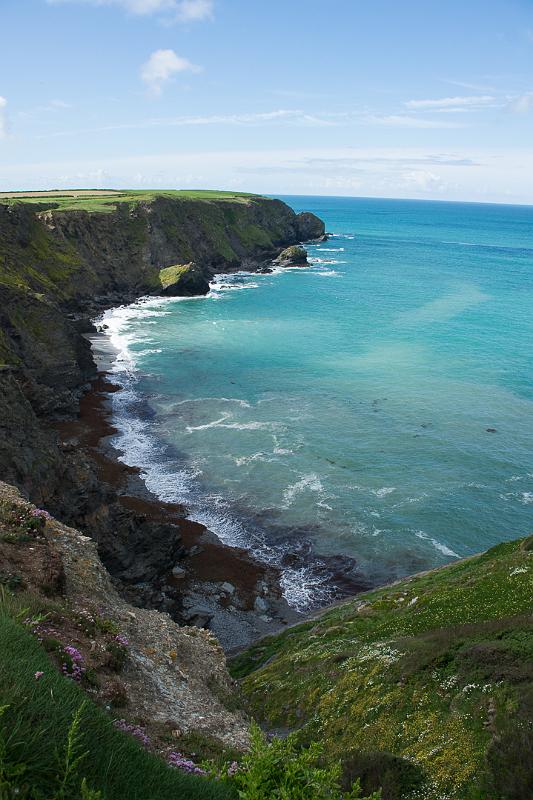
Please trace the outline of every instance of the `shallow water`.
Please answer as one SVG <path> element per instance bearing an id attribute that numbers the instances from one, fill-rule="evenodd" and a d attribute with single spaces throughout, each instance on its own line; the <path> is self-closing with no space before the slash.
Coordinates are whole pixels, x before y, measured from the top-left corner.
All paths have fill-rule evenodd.
<path id="1" fill-rule="evenodd" d="M 105 313 L 111 340 L 120 352 L 113 370 L 125 389 L 112 397 L 119 433 L 115 441 L 127 463 L 143 466 L 149 487 L 164 499 L 189 503 L 192 517 L 205 523 L 229 543 L 247 546 L 264 558 L 280 563 L 284 553 L 311 543 L 314 554 L 344 554 L 357 560 L 356 573 L 373 583 L 438 565 L 532 531 L 533 504 L 533 207 L 338 198 L 284 198 L 296 209 L 319 213 L 334 234 L 327 243 L 308 246 L 312 268 L 285 270 L 275 274 L 219 276 L 207 298 L 150 300 Z M 284 580 L 286 596 L 297 607 L 332 599 L 334 581 L 316 573 L 308 563 L 287 564 Z"/>

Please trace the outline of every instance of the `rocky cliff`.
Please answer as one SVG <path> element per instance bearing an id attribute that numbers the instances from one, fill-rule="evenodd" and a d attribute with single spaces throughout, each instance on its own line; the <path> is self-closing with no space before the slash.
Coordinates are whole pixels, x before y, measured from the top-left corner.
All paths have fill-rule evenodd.
<path id="1" fill-rule="evenodd" d="M 141 194 L 107 204 L 104 210 L 66 209 L 52 199 L 38 203 L 0 201 L 0 477 L 22 490 L 27 497 L 53 511 L 61 520 L 95 537 L 103 561 L 133 601 L 179 614 L 180 588 L 169 584 L 168 576 L 184 556 L 183 523 L 176 514 L 155 520 L 152 515 L 125 504 L 113 485 L 103 480 L 92 455 L 60 429 L 59 421 L 77 417 L 80 398 L 97 371 L 85 334 L 93 330 L 91 318 L 106 307 L 126 303 L 144 294 L 197 294 L 207 292 L 210 278 L 215 272 L 264 268 L 286 247 L 325 233 L 322 221 L 310 214 L 297 215 L 284 202 L 253 196 L 205 198 Z"/>
<path id="2" fill-rule="evenodd" d="M 91 676 L 85 687 L 100 704 L 144 720 L 150 738 L 181 737 L 192 732 L 215 739 L 227 747 L 244 750 L 248 741 L 248 724 L 244 715 L 236 710 L 235 685 L 228 675 L 223 651 L 212 632 L 193 627 L 178 626 L 167 614 L 131 607 L 119 596 L 100 560 L 93 540 L 40 511 L 23 499 L 18 491 L 0 481 L 0 583 L 13 589 L 17 598 L 24 592 L 24 600 L 41 613 L 42 621 L 33 623 L 34 632 L 53 656 L 57 642 L 77 649 L 83 671 Z"/>

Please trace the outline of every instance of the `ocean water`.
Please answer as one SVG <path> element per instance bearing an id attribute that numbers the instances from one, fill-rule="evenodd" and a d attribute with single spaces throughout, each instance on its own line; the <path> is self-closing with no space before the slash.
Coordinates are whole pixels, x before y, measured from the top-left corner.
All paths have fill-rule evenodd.
<path id="1" fill-rule="evenodd" d="M 338 591 L 339 555 L 353 579 L 373 584 L 439 565 L 533 531 L 533 207 L 343 198 L 295 197 L 283 198 L 296 210 L 310 210 L 320 215 L 333 235 L 327 242 L 308 246 L 312 265 L 264 275 L 239 274 L 217 277 L 207 298 L 149 299 L 105 313 L 104 321 L 118 354 L 112 371 L 124 389 L 113 396 L 117 446 L 125 463 L 142 466 L 148 486 L 163 499 L 187 503 L 191 517 L 205 523 L 227 543 L 247 547 L 262 559 L 284 565 L 283 584 L 287 599 L 299 609 L 331 600 Z"/>

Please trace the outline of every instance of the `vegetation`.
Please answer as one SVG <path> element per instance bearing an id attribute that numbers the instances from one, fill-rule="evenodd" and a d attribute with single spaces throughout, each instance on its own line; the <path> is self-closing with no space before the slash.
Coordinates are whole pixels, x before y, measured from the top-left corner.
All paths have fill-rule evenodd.
<path id="1" fill-rule="evenodd" d="M 160 282 L 163 289 L 176 283 L 190 268 L 191 264 L 177 264 L 179 265 L 170 266 L 159 271 Z"/>
<path id="2" fill-rule="evenodd" d="M 359 780 L 355 781 L 345 792 L 340 785 L 341 771 L 340 762 L 325 766 L 321 761 L 322 749 L 318 743 L 313 743 L 308 747 L 299 747 L 294 734 L 284 738 L 274 738 L 269 742 L 258 726 L 253 724 L 251 734 L 251 745 L 249 753 L 238 763 L 226 764 L 223 769 L 215 773 L 219 779 L 226 781 L 237 787 L 240 798 L 248 800 L 380 800 L 381 793 L 377 792 L 368 797 L 362 798 Z"/>
<path id="3" fill-rule="evenodd" d="M 35 204 L 39 210 L 54 209 L 65 211 L 77 210 L 81 211 L 110 213 L 114 211 L 118 203 L 125 203 L 133 206 L 137 204 L 153 201 L 157 197 L 161 196 L 174 199 L 190 199 L 208 201 L 217 201 L 226 200 L 234 202 L 245 203 L 257 196 L 252 194 L 236 192 L 209 190 L 163 190 L 159 191 L 131 190 L 118 191 L 94 190 L 94 192 L 48 192 L 37 196 L 31 193 L 8 193 L 0 194 L 0 203 L 11 205 L 19 203 Z"/>
<path id="4" fill-rule="evenodd" d="M 328 759 L 342 758 L 346 774 L 360 774 L 365 792 L 383 785 L 383 798 L 451 798 L 465 800 L 525 800 L 533 795 L 533 770 L 528 756 L 533 746 L 533 630 L 530 616 L 533 602 L 533 538 L 499 545 L 482 555 L 369 593 L 324 613 L 321 617 L 259 643 L 233 661 L 233 675 L 241 677 L 252 713 L 269 724 L 297 729 L 298 742 L 320 742 Z"/>
<path id="5" fill-rule="evenodd" d="M 143 728 L 119 719 L 113 724 L 108 715 L 87 699 L 75 675 L 69 670 L 58 671 L 48 659 L 44 649 L 21 622 L 22 613 L 12 617 L 18 603 L 6 602 L 5 595 L 0 607 L 0 789 L 0 800 L 142 800 L 168 800 L 173 797 L 221 800 L 330 800 L 379 800 L 380 793 L 362 798 L 359 780 L 349 781 L 349 787 L 342 788 L 340 763 L 324 764 L 321 747 L 315 743 L 302 748 L 294 735 L 269 741 L 257 726 L 253 726 L 250 752 L 245 755 L 209 753 L 210 760 L 198 765 L 180 753 L 170 752 L 166 763 L 146 750 L 149 740 Z M 206 746 L 193 738 L 190 743 Z"/>
<path id="6" fill-rule="evenodd" d="M 233 797 L 234 793 L 224 784 L 185 774 L 166 765 L 164 761 L 145 751 L 137 740 L 114 727 L 110 717 L 89 700 L 76 682 L 58 672 L 37 640 L 0 605 L 0 706 L 3 712 L 0 721 L 0 800 L 148 800 L 167 800 L 172 797 L 212 800 Z"/>

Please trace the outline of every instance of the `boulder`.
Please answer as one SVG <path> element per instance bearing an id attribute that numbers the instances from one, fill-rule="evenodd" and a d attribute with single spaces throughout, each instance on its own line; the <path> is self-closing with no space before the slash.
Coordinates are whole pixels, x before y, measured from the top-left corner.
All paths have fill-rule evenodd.
<path id="1" fill-rule="evenodd" d="M 254 609 L 257 613 L 261 614 L 265 614 L 269 607 L 267 601 L 261 597 L 255 597 L 254 605 Z"/>
<path id="2" fill-rule="evenodd" d="M 206 628 L 213 617 L 214 613 L 209 606 L 199 605 L 195 605 L 188 609 L 188 611 L 182 615 L 187 623 L 187 624 L 202 628 Z"/>
<path id="3" fill-rule="evenodd" d="M 180 579 L 184 578 L 186 574 L 186 570 L 181 567 L 182 566 L 177 565 L 175 566 L 174 566 L 171 572 L 172 572 L 172 576 L 176 579 Z"/>

